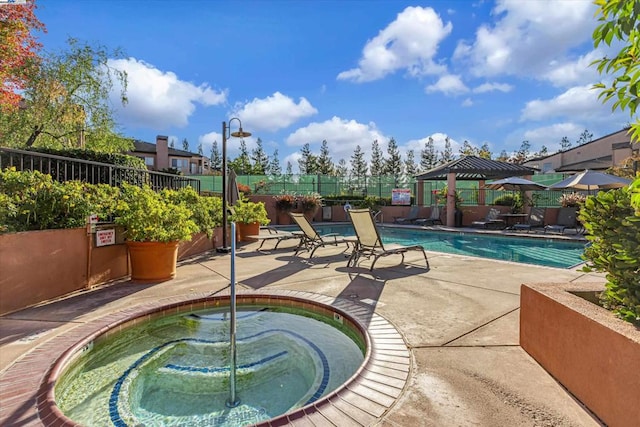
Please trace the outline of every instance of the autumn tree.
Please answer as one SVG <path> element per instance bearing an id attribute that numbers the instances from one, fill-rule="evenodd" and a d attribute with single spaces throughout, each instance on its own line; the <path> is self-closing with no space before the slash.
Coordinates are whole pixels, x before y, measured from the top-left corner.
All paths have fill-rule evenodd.
<path id="1" fill-rule="evenodd" d="M 21 98 L 20 92 L 26 88 L 34 67 L 38 66 L 39 60 L 38 53 L 41 46 L 34 34 L 35 30 L 46 32 L 46 28 L 35 15 L 36 5 L 35 1 L 31 1 L 24 4 L 6 4 L 0 7 L 0 66 L 0 111 L 12 111 L 18 108 Z"/>
<path id="2" fill-rule="evenodd" d="M 113 51 L 101 46 L 93 46 L 70 38 L 66 51 L 43 55 L 41 63 L 30 70 L 24 91 L 21 108 L 2 115 L 0 119 L 0 132 L 3 136 L 3 144 L 18 147 L 42 146 L 54 148 L 78 147 L 107 152 L 122 152 L 133 148 L 132 141 L 117 134 L 111 97 L 115 83 L 120 89 L 120 102 L 126 104 L 126 92 L 127 78 L 126 73 L 110 66 L 108 59 L 122 57 L 120 51 Z"/>
<path id="3" fill-rule="evenodd" d="M 484 142 L 478 151 L 477 155 L 481 158 L 490 160 L 492 158 L 492 154 L 489 147 L 488 143 Z"/>
<path id="4" fill-rule="evenodd" d="M 496 159 L 496 161 L 506 162 L 509 160 L 509 156 L 506 150 L 503 149 L 500 153 Z"/>

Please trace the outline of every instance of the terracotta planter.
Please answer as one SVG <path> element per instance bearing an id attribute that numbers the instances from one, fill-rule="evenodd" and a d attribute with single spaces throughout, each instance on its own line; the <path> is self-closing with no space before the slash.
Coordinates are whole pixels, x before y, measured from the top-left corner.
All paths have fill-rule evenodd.
<path id="1" fill-rule="evenodd" d="M 291 223 L 291 218 L 288 211 L 278 211 L 277 214 L 277 224 L 282 225 L 290 225 Z"/>
<path id="2" fill-rule="evenodd" d="M 255 239 L 248 238 L 247 236 L 254 235 L 258 235 L 260 231 L 260 224 L 257 222 L 253 223 L 236 223 L 236 230 L 240 241 L 246 242 L 251 241 L 255 241 Z"/>
<path id="3" fill-rule="evenodd" d="M 131 280 L 138 282 L 158 282 L 170 280 L 175 277 L 179 241 L 165 243 L 157 242 L 142 242 L 126 241 L 131 263 Z"/>

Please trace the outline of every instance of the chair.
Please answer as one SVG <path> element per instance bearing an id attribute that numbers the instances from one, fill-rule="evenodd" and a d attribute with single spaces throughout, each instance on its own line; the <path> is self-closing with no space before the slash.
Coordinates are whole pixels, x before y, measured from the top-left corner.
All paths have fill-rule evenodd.
<path id="1" fill-rule="evenodd" d="M 394 223 L 399 224 L 411 223 L 417 219 L 419 214 L 420 206 L 416 205 L 412 206 L 411 205 L 410 211 L 407 217 L 394 217 Z"/>
<path id="2" fill-rule="evenodd" d="M 532 207 L 526 222 L 519 224 L 514 224 L 512 227 L 513 230 L 521 231 L 525 231 L 529 232 L 534 228 L 543 227 L 546 208 L 542 207 Z"/>
<path id="3" fill-rule="evenodd" d="M 558 212 L 558 216 L 555 224 L 545 226 L 544 231 L 547 232 L 558 232 L 564 234 L 565 229 L 575 229 L 577 233 L 578 231 L 577 213 L 575 207 L 561 207 Z"/>
<path id="4" fill-rule="evenodd" d="M 426 267 L 429 268 L 429 264 L 426 253 L 423 247 L 419 245 L 407 246 L 396 244 L 383 244 L 370 209 L 351 209 L 350 214 L 351 220 L 357 237 L 357 241 L 354 249 L 348 261 L 347 266 L 356 266 L 358 259 L 362 256 L 370 257 L 373 256 L 374 258 L 369 270 L 372 271 L 379 257 L 399 254 L 403 257 L 401 263 L 404 263 L 404 253 L 413 250 L 421 251 L 425 259 Z"/>
<path id="5" fill-rule="evenodd" d="M 294 255 L 296 255 L 303 250 L 309 250 L 310 254 L 309 258 L 311 258 L 316 250 L 327 245 L 333 245 L 337 246 L 340 243 L 346 243 L 349 248 L 349 242 L 345 237 L 335 233 L 320 235 L 310 222 L 306 218 L 303 213 L 298 213 L 290 212 L 290 215 L 294 221 L 300 228 L 303 232 L 297 235 L 300 237 L 300 242 L 296 250 Z"/>
<path id="6" fill-rule="evenodd" d="M 429 218 L 421 218 L 417 219 L 412 223 L 419 225 L 429 225 L 442 224 L 440 207 L 436 205 L 431 208 L 431 213 Z"/>
<path id="7" fill-rule="evenodd" d="M 283 241 L 293 239 L 301 239 L 302 235 L 298 232 L 293 233 L 288 231 L 278 230 L 272 227 L 261 227 L 261 231 L 266 230 L 266 234 L 261 232 L 259 235 L 254 235 L 246 236 L 249 238 L 262 241 L 260 245 L 257 249 L 259 252 L 266 241 L 275 241 L 276 243 L 272 250 L 277 249 L 278 245 Z"/>
<path id="8" fill-rule="evenodd" d="M 487 214 L 484 220 L 477 221 L 473 221 L 471 224 L 472 227 L 501 229 L 505 228 L 506 224 L 504 220 L 498 218 L 500 211 L 492 207 Z"/>

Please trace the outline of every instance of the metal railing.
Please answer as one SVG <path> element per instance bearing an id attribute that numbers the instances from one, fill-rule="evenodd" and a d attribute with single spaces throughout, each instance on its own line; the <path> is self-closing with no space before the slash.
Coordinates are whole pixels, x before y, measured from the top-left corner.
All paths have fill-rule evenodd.
<path id="1" fill-rule="evenodd" d="M 201 180 L 188 177 L 128 167 L 65 157 L 23 150 L 0 147 L 0 170 L 10 167 L 14 167 L 19 171 L 27 170 L 50 174 L 54 180 L 61 182 L 75 180 L 95 184 L 107 184 L 113 186 L 119 186 L 124 182 L 140 186 L 146 184 L 157 191 L 165 188 L 176 189 L 191 187 L 199 193 Z"/>

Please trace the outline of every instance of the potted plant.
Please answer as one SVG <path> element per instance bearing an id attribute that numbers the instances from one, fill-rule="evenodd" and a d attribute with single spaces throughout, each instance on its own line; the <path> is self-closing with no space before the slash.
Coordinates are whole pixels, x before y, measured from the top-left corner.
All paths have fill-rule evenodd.
<path id="1" fill-rule="evenodd" d="M 322 203 L 322 199 L 319 193 L 310 193 L 309 194 L 303 195 L 299 197 L 299 202 L 304 214 L 310 220 L 312 220 Z"/>
<path id="2" fill-rule="evenodd" d="M 270 222 L 264 202 L 252 202 L 243 197 L 233 206 L 230 221 L 236 222 L 237 232 L 241 241 L 248 241 L 247 236 L 259 234 L 259 227 L 262 225 L 268 225 Z"/>
<path id="3" fill-rule="evenodd" d="M 288 213 L 296 207 L 297 203 L 297 199 L 296 195 L 292 193 L 282 192 L 281 194 L 274 196 L 276 211 L 277 209 L 277 218 L 279 224 L 289 224 L 289 217 Z"/>
<path id="4" fill-rule="evenodd" d="M 175 190 L 164 190 L 159 193 L 152 190 L 149 186 L 139 187 L 123 183 L 121 193 L 121 199 L 116 207 L 115 214 L 115 224 L 125 227 L 125 236 L 131 264 L 131 280 L 142 282 L 156 282 L 169 280 L 175 277 L 178 246 L 179 242 L 185 240 L 190 240 L 192 234 L 198 231 L 198 227 L 192 218 L 193 214 L 184 202 L 178 203 L 171 202 L 175 195 Z"/>

